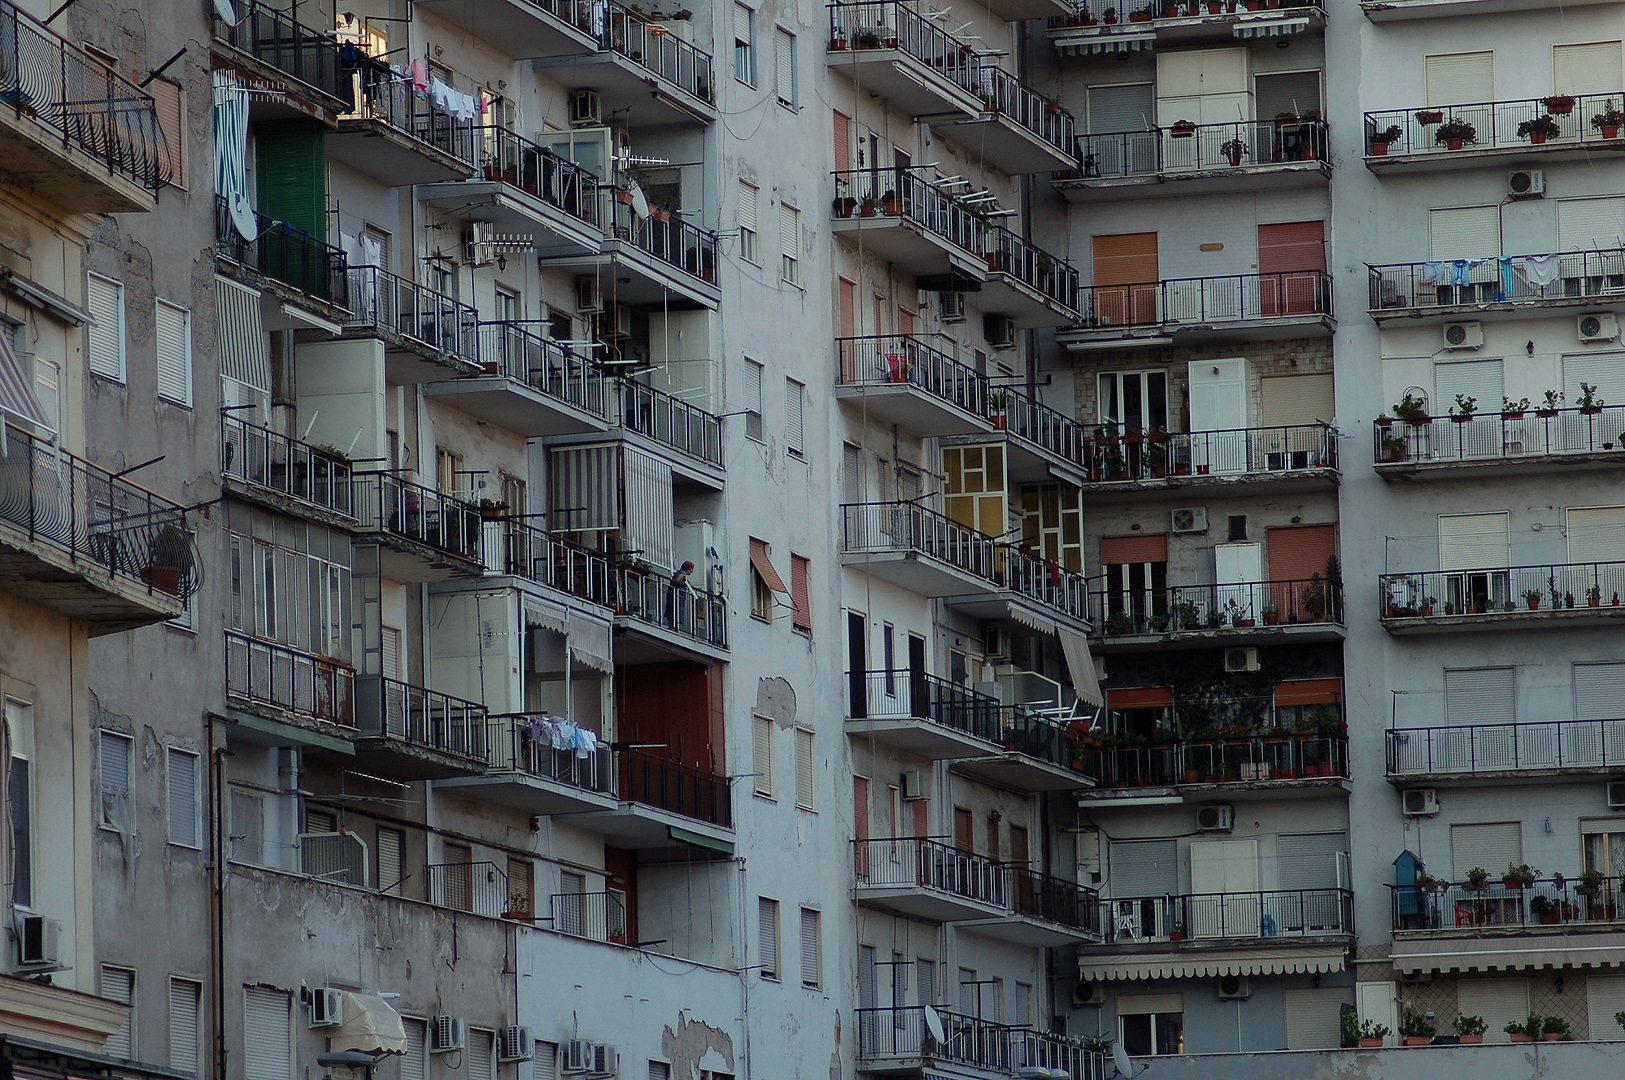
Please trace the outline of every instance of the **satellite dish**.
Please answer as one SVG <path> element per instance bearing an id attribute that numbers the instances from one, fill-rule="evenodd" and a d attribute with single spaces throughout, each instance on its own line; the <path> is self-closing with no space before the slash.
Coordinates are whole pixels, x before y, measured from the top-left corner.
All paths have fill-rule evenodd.
<path id="1" fill-rule="evenodd" d="M 251 243 L 258 238 L 258 231 L 254 213 L 250 206 L 246 193 L 234 191 L 229 198 L 229 210 L 233 224 L 244 240 Z"/>
<path id="2" fill-rule="evenodd" d="M 233 26 L 237 25 L 239 17 L 231 0 L 214 0 L 215 11 L 219 18 L 227 24 Z"/>
<path id="3" fill-rule="evenodd" d="M 945 1032 L 939 1013 L 932 1007 L 926 1006 L 923 1011 L 926 1028 L 932 1037 L 940 1044 L 946 1042 Z"/>
<path id="4" fill-rule="evenodd" d="M 1132 1078 L 1135 1074 L 1132 1063 L 1121 1042 L 1114 1042 L 1111 1051 L 1113 1061 L 1119 1076 L 1126 1078 Z"/>
<path id="5" fill-rule="evenodd" d="M 640 217 L 646 218 L 650 216 L 650 207 L 645 194 L 638 183 L 632 182 L 630 186 L 630 192 L 633 200 L 632 207 L 635 213 Z"/>

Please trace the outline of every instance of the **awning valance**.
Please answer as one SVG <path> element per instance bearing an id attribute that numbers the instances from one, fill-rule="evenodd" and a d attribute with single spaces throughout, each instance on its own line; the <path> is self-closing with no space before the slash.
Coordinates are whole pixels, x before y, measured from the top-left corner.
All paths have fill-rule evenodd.
<path id="1" fill-rule="evenodd" d="M 1248 39 L 1284 37 L 1306 32 L 1310 26 L 1310 20 L 1306 18 L 1295 18 L 1252 23 L 1244 22 L 1236 24 L 1233 29 L 1235 38 Z"/>
<path id="2" fill-rule="evenodd" d="M 1426 972 L 1515 971 L 1536 968 L 1596 968 L 1625 966 L 1625 933 L 1601 933 L 1597 934 L 1529 935 L 1504 938 L 1451 937 L 1416 941 L 1396 940 L 1392 946 L 1391 961 L 1400 973 Z"/>
<path id="3" fill-rule="evenodd" d="M 375 1054 L 381 1053 L 404 1054 L 407 1048 L 407 1040 L 401 1017 L 385 1000 L 373 995 L 345 992 L 343 1007 L 343 1023 L 330 1035 L 330 1050 L 334 1052 L 352 1050 Z"/>
<path id="4" fill-rule="evenodd" d="M 1060 640 L 1071 677 L 1074 691 L 1080 700 L 1090 706 L 1101 707 L 1104 703 L 1095 663 L 1089 649 L 1087 638 L 1071 630 L 1061 627 L 1057 623 L 1055 630 Z"/>
<path id="5" fill-rule="evenodd" d="M 1336 946 L 1298 948 L 1269 947 L 1217 950 L 1209 952 L 1153 953 L 1111 957 L 1087 955 L 1080 957 L 1079 976 L 1089 980 L 1136 980 L 1338 972 L 1345 968 L 1346 949 Z"/>
<path id="6" fill-rule="evenodd" d="M 1057 42 L 1056 47 L 1060 55 L 1073 57 L 1089 55 L 1100 55 L 1137 52 L 1150 50 L 1155 47 L 1155 35 L 1130 36 L 1124 35 L 1113 35 L 1084 41 Z"/>

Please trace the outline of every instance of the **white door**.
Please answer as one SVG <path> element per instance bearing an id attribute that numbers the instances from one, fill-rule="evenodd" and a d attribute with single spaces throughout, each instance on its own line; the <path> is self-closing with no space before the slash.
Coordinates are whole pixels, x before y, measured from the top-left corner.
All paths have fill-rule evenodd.
<path id="1" fill-rule="evenodd" d="M 1260 598 L 1265 591 L 1258 584 L 1263 581 L 1262 560 L 1262 545 L 1258 543 L 1234 543 L 1214 546 L 1215 576 L 1214 610 L 1223 616 L 1227 625 L 1239 618 L 1256 620 L 1259 616 Z"/>
<path id="2" fill-rule="evenodd" d="M 1193 361 L 1188 364 L 1190 407 L 1190 428 L 1192 432 L 1192 462 L 1197 472 L 1238 473 L 1248 470 L 1247 407 L 1247 360 L 1229 359 Z"/>
<path id="3" fill-rule="evenodd" d="M 1249 838 L 1191 842 L 1191 895 L 1188 902 L 1189 932 L 1192 937 L 1258 937 L 1264 933 L 1260 901 L 1257 841 Z"/>
<path id="4" fill-rule="evenodd" d="M 1248 50 L 1244 48 L 1158 52 L 1157 105 L 1159 127 L 1163 128 L 1164 167 L 1170 171 L 1211 166 L 1224 157 L 1218 150 L 1226 140 L 1238 136 L 1240 125 L 1254 118 Z M 1181 120 L 1203 125 L 1194 135 L 1176 137 L 1167 130 Z"/>

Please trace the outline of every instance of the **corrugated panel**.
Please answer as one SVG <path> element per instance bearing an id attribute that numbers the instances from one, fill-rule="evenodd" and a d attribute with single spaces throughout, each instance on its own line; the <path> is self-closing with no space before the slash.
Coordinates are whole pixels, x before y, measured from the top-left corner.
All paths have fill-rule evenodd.
<path id="1" fill-rule="evenodd" d="M 406 1048 L 400 1062 L 400 1080 L 425 1080 L 426 1070 L 426 1052 L 427 1022 L 421 1019 L 403 1018 L 402 1022 L 406 1037 Z M 541 1066 L 543 1061 L 542 1052 L 544 1044 L 538 1043 L 536 1047 L 536 1080 L 545 1080 Z M 551 1074 L 547 1074 L 546 1080 L 555 1080 Z"/>
<path id="2" fill-rule="evenodd" d="M 122 284 L 92 274 L 87 277 L 86 292 L 86 308 L 92 319 L 86 327 L 86 347 L 89 369 L 94 373 L 110 379 L 124 381 L 124 301 Z"/>
<path id="3" fill-rule="evenodd" d="M 195 1075 L 199 1072 L 199 1052 L 200 1048 L 199 1019 L 202 985 L 198 982 L 172 977 L 169 982 L 168 1022 L 169 1032 L 169 1067 L 174 1071 Z"/>
<path id="4" fill-rule="evenodd" d="M 798 728 L 795 733 L 796 799 L 798 807 L 812 810 L 816 805 L 816 774 L 815 737 L 812 731 Z"/>
<path id="5" fill-rule="evenodd" d="M 1440 569 L 1444 571 L 1483 568 L 1503 568 L 1509 565 L 1510 554 L 1508 516 L 1506 512 L 1441 516 L 1439 520 Z"/>
<path id="6" fill-rule="evenodd" d="M 1495 101 L 1493 51 L 1481 51 L 1426 56 L 1424 60 L 1426 91 L 1426 103 L 1431 106 L 1484 103 Z"/>
<path id="7" fill-rule="evenodd" d="M 1521 824 L 1517 822 L 1458 824 L 1451 826 L 1452 873 L 1455 881 L 1463 881 L 1470 869 L 1481 868 L 1489 871 L 1492 877 L 1498 877 L 1508 866 L 1522 864 Z"/>
<path id="8" fill-rule="evenodd" d="M 247 1080 L 291 1080 L 291 996 L 289 992 L 266 987 L 249 986 L 244 988 L 244 1075 Z"/>
<path id="9" fill-rule="evenodd" d="M 1441 413 L 1454 408 L 1458 394 L 1474 398 L 1479 413 L 1494 414 L 1499 407 L 1504 395 L 1503 360 L 1496 359 L 1435 364 L 1435 408 Z"/>
<path id="10" fill-rule="evenodd" d="M 1558 94 L 1581 95 L 1620 93 L 1625 87 L 1625 67 L 1622 63 L 1622 42 L 1616 40 L 1612 41 L 1553 46 L 1553 92 Z"/>
<path id="11" fill-rule="evenodd" d="M 801 919 L 800 951 L 801 955 L 801 978 L 803 986 L 818 987 L 821 983 L 820 913 L 816 909 L 801 908 Z"/>
<path id="12" fill-rule="evenodd" d="M 262 323 L 258 293 L 217 276 L 215 280 L 218 324 L 217 329 L 217 348 L 222 376 L 244 384 L 263 393 L 270 393 L 270 366 L 266 339 Z"/>
<path id="13" fill-rule="evenodd" d="M 767 717 L 753 716 L 753 768 L 756 793 L 772 796 L 774 789 L 773 764 L 773 721 Z"/>
<path id="14" fill-rule="evenodd" d="M 1573 665 L 1574 717 L 1583 720 L 1599 720 L 1618 719 L 1625 711 L 1620 704 L 1620 688 L 1625 686 L 1625 662 L 1605 663 L 1577 663 Z"/>
<path id="15" fill-rule="evenodd" d="M 1563 357 L 1563 375 L 1565 402 L 1571 406 L 1577 403 L 1583 393 L 1580 387 L 1581 382 L 1596 386 L 1598 396 L 1611 404 L 1625 403 L 1625 352 L 1568 356 Z"/>
<path id="16" fill-rule="evenodd" d="M 1446 722 L 1452 725 L 1508 723 L 1516 719 L 1516 675 L 1513 667 L 1445 670 L 1445 700 Z"/>
<path id="17" fill-rule="evenodd" d="M 1625 506 L 1570 508 L 1566 511 L 1568 558 L 1569 563 L 1611 562 L 1625 560 Z"/>
<path id="18" fill-rule="evenodd" d="M 833 113 L 834 123 L 834 159 L 836 172 L 848 172 L 851 168 L 851 135 L 850 118 L 837 110 Z"/>
<path id="19" fill-rule="evenodd" d="M 100 996 L 110 1001 L 133 1006 L 136 973 L 128 969 L 104 965 L 100 973 Z M 107 1039 L 103 1051 L 111 1057 L 127 1060 L 133 1056 L 133 1026 L 136 1012 L 132 1007 L 119 1029 Z"/>
<path id="20" fill-rule="evenodd" d="M 1344 833 L 1313 833 L 1309 834 L 1282 834 L 1277 839 L 1278 889 L 1330 889 L 1338 887 L 1337 856 L 1348 851 L 1348 839 Z"/>
<path id="21" fill-rule="evenodd" d="M 759 961 L 764 975 L 776 978 L 780 976 L 779 944 L 779 901 L 765 897 L 759 897 L 758 925 Z"/>
<path id="22" fill-rule="evenodd" d="M 1510 1037 L 1504 1030 L 1505 1025 L 1515 1020 L 1521 1022 L 1527 1019 L 1530 1004 L 1527 979 L 1461 979 L 1457 985 L 1457 1003 L 1460 1014 L 1482 1016 L 1486 1024 L 1485 1043 L 1510 1043 Z"/>
<path id="23" fill-rule="evenodd" d="M 1117 537 L 1104 537 L 1101 541 L 1101 561 L 1103 565 L 1112 565 L 1168 562 L 1168 537 L 1164 534 Z"/>
<path id="24" fill-rule="evenodd" d="M 1109 710 L 1122 710 L 1145 708 L 1171 707 L 1173 703 L 1172 689 L 1152 687 L 1150 688 L 1129 688 L 1106 691 L 1106 703 Z"/>
<path id="25" fill-rule="evenodd" d="M 1625 197 L 1612 196 L 1601 198 L 1567 199 L 1557 201 L 1558 245 L 1561 252 L 1603 250 L 1616 250 L 1625 245 Z"/>
<path id="26" fill-rule="evenodd" d="M 803 556 L 792 554 L 790 558 L 792 613 L 793 626 L 800 629 L 812 630 L 812 617 L 810 605 L 809 572 L 809 560 Z"/>
<path id="27" fill-rule="evenodd" d="M 1158 233 L 1142 233 L 1096 236 L 1092 240 L 1093 282 L 1096 286 L 1153 282 L 1158 281 Z"/>
<path id="28" fill-rule="evenodd" d="M 1291 680 L 1277 684 L 1274 691 L 1274 699 L 1277 707 L 1325 704 L 1333 704 L 1342 700 L 1342 682 L 1337 677 L 1327 679 Z"/>
<path id="29" fill-rule="evenodd" d="M 1324 987 L 1320 988 L 1291 988 L 1284 990 L 1286 1044 L 1288 1050 L 1313 1050 L 1336 1049 L 1341 1046 L 1341 1020 L 1343 1005 L 1354 1005 L 1353 987 Z"/>
<path id="30" fill-rule="evenodd" d="M 192 392 L 192 360 L 190 326 L 190 311 L 159 299 L 156 303 L 155 332 L 156 345 L 157 391 L 160 396 L 179 404 L 190 405 Z"/>
<path id="31" fill-rule="evenodd" d="M 1271 377 L 1261 379 L 1261 423 L 1266 426 L 1330 423 L 1334 417 L 1333 375 L 1329 374 Z"/>
<path id="32" fill-rule="evenodd" d="M 754 231 L 758 229 L 758 188 L 744 181 L 740 181 L 739 186 L 738 209 L 738 223 L 742 228 Z"/>
<path id="33" fill-rule="evenodd" d="M 1498 205 L 1461 207 L 1430 210 L 1429 214 L 1431 259 L 1448 260 L 1497 257 L 1501 252 L 1500 218 Z"/>
<path id="34" fill-rule="evenodd" d="M 1160 896 L 1179 892 L 1177 841 L 1169 839 L 1140 841 L 1111 841 L 1108 850 L 1110 876 L 1107 883 L 1111 896 L 1118 897 Z"/>
<path id="35" fill-rule="evenodd" d="M 168 838 L 170 843 L 192 846 L 198 845 L 198 756 L 172 747 L 168 752 L 167 784 Z"/>
<path id="36" fill-rule="evenodd" d="M 1317 574 L 1325 578 L 1329 559 L 1336 554 L 1336 526 L 1327 525 L 1277 528 L 1267 530 L 1269 576 L 1272 581 L 1304 581 Z"/>
<path id="37" fill-rule="evenodd" d="M 620 511 L 620 456 L 618 446 L 606 445 L 589 447 L 553 449 L 550 453 L 550 528 L 559 532 L 584 532 L 617 529 L 622 526 Z"/>
<path id="38" fill-rule="evenodd" d="M 657 566 L 669 568 L 673 565 L 674 531 L 672 469 L 665 461 L 629 445 L 624 450 L 624 524 L 622 532 L 622 548 L 641 551 L 643 558 Z"/>
<path id="39" fill-rule="evenodd" d="M 1087 120 L 1089 133 L 1096 134 L 1148 131 L 1152 127 L 1155 114 L 1155 91 L 1152 83 L 1140 83 L 1105 86 L 1089 86 L 1087 92 Z"/>
<path id="40" fill-rule="evenodd" d="M 1324 221 L 1291 222 L 1258 225 L 1258 269 L 1261 274 L 1295 272 L 1326 272 Z"/>

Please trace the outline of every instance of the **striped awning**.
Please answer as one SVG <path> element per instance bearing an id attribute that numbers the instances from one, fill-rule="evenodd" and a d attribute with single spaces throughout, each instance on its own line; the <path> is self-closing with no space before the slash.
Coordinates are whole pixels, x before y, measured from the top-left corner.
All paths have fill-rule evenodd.
<path id="1" fill-rule="evenodd" d="M 216 277 L 218 328 L 218 346 L 221 374 L 268 394 L 271 388 L 270 365 L 261 313 L 259 293 L 223 278 Z"/>
<path id="2" fill-rule="evenodd" d="M 1155 46 L 1155 35 L 1109 35 L 1082 41 L 1062 41 L 1055 43 L 1059 55 L 1074 57 L 1090 55 L 1116 54 L 1152 50 Z"/>
<path id="3" fill-rule="evenodd" d="M 1287 37 L 1307 31 L 1311 24 L 1308 18 L 1292 18 L 1287 19 L 1252 22 L 1240 22 L 1233 27 L 1234 37 L 1241 39 Z"/>
<path id="4" fill-rule="evenodd" d="M 1501 938 L 1445 937 L 1417 940 L 1397 939 L 1392 946 L 1391 959 L 1396 971 L 1407 974 L 1425 972 L 1504 972 L 1551 968 L 1616 968 L 1625 963 L 1625 933 L 1553 934 Z"/>
<path id="5" fill-rule="evenodd" d="M 1345 969 L 1346 949 L 1339 946 L 1297 948 L 1266 947 L 1178 953 L 1151 953 L 1113 957 L 1086 955 L 1080 957 L 1079 978 L 1100 981 L 1214 977 L 1338 972 Z"/>
<path id="6" fill-rule="evenodd" d="M 34 374 L 32 370 L 24 371 L 22 358 L 18 357 L 13 347 L 10 325 L 0 320 L 0 411 L 34 425 L 55 432 L 55 424 L 48 416 L 34 391 Z"/>

